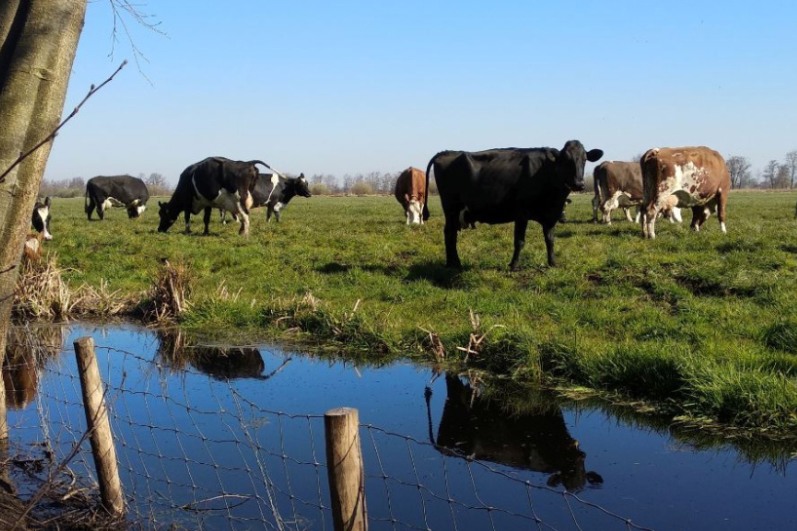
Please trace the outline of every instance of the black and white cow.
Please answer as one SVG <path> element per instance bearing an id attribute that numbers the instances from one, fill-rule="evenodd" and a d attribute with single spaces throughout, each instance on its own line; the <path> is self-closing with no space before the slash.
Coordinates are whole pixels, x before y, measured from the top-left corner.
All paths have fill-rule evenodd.
<path id="1" fill-rule="evenodd" d="M 309 198 L 311 194 L 307 181 L 303 173 L 298 177 L 287 177 L 274 173 L 260 173 L 257 178 L 255 186 L 252 192 L 253 203 L 251 209 L 267 206 L 266 217 L 267 223 L 273 214 L 277 222 L 280 222 L 281 212 L 294 197 L 299 196 Z M 221 221 L 226 224 L 226 212 L 221 210 Z"/>
<path id="2" fill-rule="evenodd" d="M 586 161 L 596 162 L 604 153 L 599 149 L 586 150 L 579 140 L 569 140 L 560 151 L 553 148 L 503 148 L 476 152 L 458 151 L 443 151 L 432 157 L 427 168 L 427 182 L 433 168 L 445 218 L 444 234 L 447 267 L 462 268 L 457 251 L 457 232 L 475 221 L 493 224 L 514 222 L 514 251 L 509 267 L 513 270 L 518 268 L 519 256 L 524 245 L 528 220 L 534 220 L 541 224 L 546 245 L 548 264 L 554 267 L 554 227 L 560 219 L 567 197 L 571 191 L 584 190 L 584 169 Z"/>
<path id="3" fill-rule="evenodd" d="M 43 202 L 41 199 L 37 199 L 33 209 L 31 223 L 33 228 L 42 235 L 45 240 L 52 240 L 52 236 L 49 230 L 50 226 L 51 215 L 50 213 L 51 201 L 50 197 L 46 197 Z"/>
<path id="4" fill-rule="evenodd" d="M 259 160 L 245 161 L 237 161 L 221 157 L 210 157 L 187 167 L 181 174 L 176 189 L 168 202 L 159 202 L 160 222 L 158 232 L 166 232 L 174 223 L 182 212 L 185 215 L 186 233 L 190 233 L 190 214 L 197 214 L 204 209 L 204 234 L 209 234 L 209 225 L 212 208 L 220 208 L 236 214 L 241 224 L 239 234 L 248 235 L 249 229 L 249 210 L 252 205 L 252 193 L 258 174 L 257 163 L 269 168 L 267 164 Z"/>
<path id="5" fill-rule="evenodd" d="M 104 220 L 104 213 L 108 208 L 121 206 L 126 209 L 129 218 L 137 218 L 145 211 L 147 202 L 149 198 L 149 193 L 145 183 L 141 179 L 128 175 L 121 175 L 117 176 L 97 176 L 89 179 L 86 185 L 85 202 L 85 211 L 90 222 L 95 207 L 100 220 Z"/>

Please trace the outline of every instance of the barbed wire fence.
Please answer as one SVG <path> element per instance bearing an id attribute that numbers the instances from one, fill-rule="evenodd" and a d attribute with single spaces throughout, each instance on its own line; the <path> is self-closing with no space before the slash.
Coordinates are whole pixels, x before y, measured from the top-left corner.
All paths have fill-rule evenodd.
<path id="1" fill-rule="evenodd" d="M 126 503 L 126 523 L 135 528 L 334 530 L 325 449 L 323 412 L 298 414 L 266 409 L 250 391 L 241 390 L 234 379 L 209 378 L 192 366 L 168 367 L 158 358 L 100 345 L 97 349 Z M 647 529 L 573 492 L 538 483 L 506 467 L 469 458 L 430 442 L 390 431 L 372 424 L 360 423 L 359 432 L 363 456 L 368 525 L 370 529 L 412 530 L 601 529 Z M 11 453 L 19 462 L 27 462 L 28 474 L 46 478 L 75 445 L 85 440 L 86 422 L 73 349 L 67 348 L 63 354 L 25 366 L 36 370 L 35 406 L 9 411 L 9 432 L 14 443 Z M 84 492 L 97 491 L 97 479 L 89 443 L 83 443 L 61 474 L 61 480 Z M 37 484 L 28 481 L 31 491 L 20 490 L 21 499 L 33 494 Z"/>

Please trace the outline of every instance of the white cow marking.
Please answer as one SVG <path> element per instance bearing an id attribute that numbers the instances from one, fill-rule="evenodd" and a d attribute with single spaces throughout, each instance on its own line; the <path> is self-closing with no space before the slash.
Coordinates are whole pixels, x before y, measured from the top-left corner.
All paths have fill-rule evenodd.
<path id="1" fill-rule="evenodd" d="M 45 240 L 52 240 L 53 238 L 51 234 L 49 233 L 47 219 L 49 215 L 49 207 L 43 206 L 45 207 L 38 208 L 37 211 L 42 221 L 44 229 L 43 232 L 43 236 Z"/>
<path id="2" fill-rule="evenodd" d="M 412 198 L 409 203 L 406 210 L 406 225 L 415 224 L 423 224 L 422 213 L 422 208 L 420 203 L 418 199 Z M 461 220 L 460 223 L 464 225 L 464 221 Z M 461 214 L 462 218 L 464 219 L 464 214 Z"/>

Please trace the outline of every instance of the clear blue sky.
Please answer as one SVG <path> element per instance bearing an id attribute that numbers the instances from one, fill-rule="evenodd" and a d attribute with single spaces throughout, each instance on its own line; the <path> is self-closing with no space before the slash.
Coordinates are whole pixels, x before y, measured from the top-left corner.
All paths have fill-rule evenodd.
<path id="1" fill-rule="evenodd" d="M 161 173 L 173 184 L 185 166 L 211 155 L 263 160 L 283 172 L 336 175 L 398 171 L 410 165 L 423 167 L 438 150 L 550 146 L 559 148 L 571 137 L 604 150 L 606 159 L 628 159 L 653 146 L 708 145 L 724 154 L 748 156 L 756 173 L 771 159 L 782 160 L 786 152 L 797 149 L 797 1 L 571 1 L 381 1 L 151 0 L 140 9 L 159 23 L 160 35 L 126 19 L 135 46 L 144 56 L 137 66 L 131 45 L 120 27 L 117 44 L 112 41 L 113 18 L 107 1 L 90 2 L 68 92 L 65 115 L 82 99 L 91 84 L 101 83 L 125 57 L 131 64 L 90 100 L 56 139 L 45 177 L 50 180 L 127 173 Z"/>

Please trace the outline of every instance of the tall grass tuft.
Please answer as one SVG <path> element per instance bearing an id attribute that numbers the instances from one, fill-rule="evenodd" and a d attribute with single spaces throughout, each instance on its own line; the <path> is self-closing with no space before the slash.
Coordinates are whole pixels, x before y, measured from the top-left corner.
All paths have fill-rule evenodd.
<path id="1" fill-rule="evenodd" d="M 62 277 L 62 271 L 58 266 L 55 254 L 50 254 L 38 260 L 33 260 L 23 257 L 15 291 L 12 312 L 14 318 L 64 319 L 72 310 L 75 303 L 72 292 Z"/>
<path id="2" fill-rule="evenodd" d="M 764 330 L 762 335 L 764 344 L 769 348 L 797 354 L 797 320 L 791 318 L 782 320 L 771 325 Z"/>
<path id="3" fill-rule="evenodd" d="M 189 267 L 181 261 L 174 264 L 164 259 L 161 266 L 157 271 L 155 281 L 150 290 L 148 299 L 143 303 L 143 315 L 145 320 L 152 323 L 161 324 L 177 321 L 181 316 L 191 308 L 192 282 L 192 273 Z"/>

